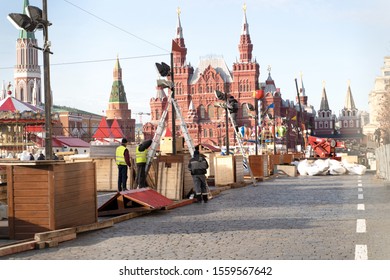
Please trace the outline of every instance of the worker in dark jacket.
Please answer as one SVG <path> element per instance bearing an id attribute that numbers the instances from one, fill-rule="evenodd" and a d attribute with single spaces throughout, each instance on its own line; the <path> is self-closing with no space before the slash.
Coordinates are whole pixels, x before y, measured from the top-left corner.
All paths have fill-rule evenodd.
<path id="1" fill-rule="evenodd" d="M 137 188 L 145 188 L 146 186 L 146 177 L 147 175 L 145 171 L 146 167 L 147 160 L 148 150 L 152 142 L 152 140 L 147 140 L 140 143 L 136 148 L 136 152 L 135 150 L 136 156 L 136 161 L 137 169 L 136 178 Z"/>
<path id="2" fill-rule="evenodd" d="M 209 166 L 207 161 L 204 157 L 204 156 L 200 154 L 198 149 L 196 149 L 193 156 L 190 160 L 188 165 L 188 169 L 190 170 L 193 180 L 194 184 L 195 196 L 196 200 L 198 203 L 202 201 L 202 198 L 205 203 L 207 203 L 208 199 L 208 194 L 206 182 L 206 177 L 205 175 Z"/>
<path id="3" fill-rule="evenodd" d="M 237 115 L 239 107 L 238 101 L 231 95 L 227 101 L 227 108 L 230 114 L 235 130 L 238 131 L 237 119 Z"/>

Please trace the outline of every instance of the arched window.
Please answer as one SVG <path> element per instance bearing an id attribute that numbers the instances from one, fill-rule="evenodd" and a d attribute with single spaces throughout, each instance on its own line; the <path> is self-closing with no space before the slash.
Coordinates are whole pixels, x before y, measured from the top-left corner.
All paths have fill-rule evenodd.
<path id="1" fill-rule="evenodd" d="M 177 83 L 176 86 L 176 91 L 178 95 L 181 95 L 183 92 L 182 83 Z"/>
<path id="2" fill-rule="evenodd" d="M 157 110 L 156 108 L 155 113 L 156 120 L 159 120 L 160 119 L 160 115 L 158 109 Z"/>
<path id="3" fill-rule="evenodd" d="M 348 127 L 348 121 L 346 119 L 343 124 L 343 127 Z"/>
<path id="4" fill-rule="evenodd" d="M 201 119 L 205 119 L 206 117 L 206 111 L 204 106 L 202 105 L 200 105 L 199 108 L 199 115 Z"/>
<path id="5" fill-rule="evenodd" d="M 209 132 L 209 136 L 210 138 L 213 137 L 213 131 L 210 127 Z"/>
<path id="6" fill-rule="evenodd" d="M 210 119 L 215 117 L 214 107 L 211 103 L 210 105 L 208 105 L 207 109 L 208 115 Z"/>
<path id="7" fill-rule="evenodd" d="M 217 119 L 218 119 L 222 118 L 224 109 L 220 107 L 218 107 L 217 110 Z"/>
<path id="8" fill-rule="evenodd" d="M 245 102 L 243 105 L 242 103 L 242 117 L 248 117 L 249 115 L 247 105 Z"/>
<path id="9" fill-rule="evenodd" d="M 351 120 L 349 122 L 349 127 L 354 127 L 354 122 L 355 121 Z"/>

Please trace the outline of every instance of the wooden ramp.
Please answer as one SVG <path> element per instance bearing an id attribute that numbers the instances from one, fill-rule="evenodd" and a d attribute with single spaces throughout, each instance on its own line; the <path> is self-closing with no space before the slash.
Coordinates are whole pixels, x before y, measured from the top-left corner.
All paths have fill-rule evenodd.
<path id="1" fill-rule="evenodd" d="M 150 188 L 143 188 L 137 189 L 124 191 L 116 193 L 111 199 L 98 208 L 98 217 L 105 216 L 117 215 L 136 211 L 155 210 L 163 208 L 173 204 L 173 201 L 162 195 L 154 190 Z"/>

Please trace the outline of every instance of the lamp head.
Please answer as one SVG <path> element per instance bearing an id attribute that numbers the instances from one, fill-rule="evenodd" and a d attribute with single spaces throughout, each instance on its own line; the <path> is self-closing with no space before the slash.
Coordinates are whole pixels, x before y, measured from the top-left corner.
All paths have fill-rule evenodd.
<path id="1" fill-rule="evenodd" d="M 35 31 L 37 27 L 37 23 L 33 21 L 30 17 L 24 14 L 12 13 L 7 16 L 7 17 L 10 22 L 18 29 L 20 30 L 24 30 L 28 32 L 33 32 Z"/>
<path id="2" fill-rule="evenodd" d="M 220 100 L 225 100 L 226 98 L 226 94 L 218 90 L 215 90 L 214 93 L 217 99 Z"/>
<path id="3" fill-rule="evenodd" d="M 251 104 L 250 103 L 246 103 L 247 109 L 251 111 L 255 111 L 255 107 Z"/>
<path id="4" fill-rule="evenodd" d="M 163 62 L 162 61 L 160 65 L 160 63 L 155 63 L 156 66 L 159 73 L 162 77 L 165 77 L 170 75 L 170 66 Z"/>
<path id="5" fill-rule="evenodd" d="M 25 11 L 27 15 L 32 21 L 41 22 L 42 22 L 42 10 L 39 8 L 34 6 L 30 6 L 30 5 L 25 8 Z"/>
<path id="6" fill-rule="evenodd" d="M 163 79 L 158 79 L 157 82 L 157 86 L 163 88 L 168 88 L 172 89 L 174 86 L 173 82 L 171 81 L 170 81 Z"/>

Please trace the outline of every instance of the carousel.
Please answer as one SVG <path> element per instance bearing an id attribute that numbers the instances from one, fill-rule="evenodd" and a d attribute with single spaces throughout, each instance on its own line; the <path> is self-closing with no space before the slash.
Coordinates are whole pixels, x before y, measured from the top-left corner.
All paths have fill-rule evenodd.
<path id="1" fill-rule="evenodd" d="M 45 120 L 44 115 L 44 110 L 40 108 L 24 102 L 12 97 L 12 91 L 7 91 L 7 97 L 0 101 L 0 154 L 1 158 L 17 158 L 18 154 L 22 153 L 23 151 L 27 151 L 33 153 L 36 146 L 35 140 L 43 138 Z"/>

